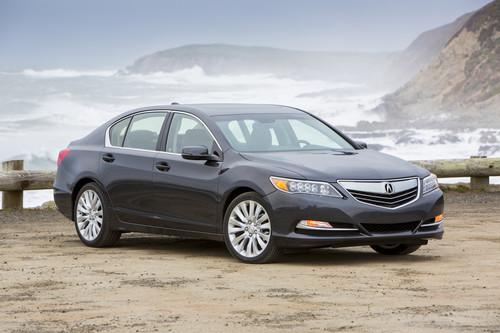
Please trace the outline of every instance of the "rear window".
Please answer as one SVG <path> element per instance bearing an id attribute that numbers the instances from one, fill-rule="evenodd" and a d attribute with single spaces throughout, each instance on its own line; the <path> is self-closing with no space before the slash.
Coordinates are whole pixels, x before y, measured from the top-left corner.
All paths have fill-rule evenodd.
<path id="1" fill-rule="evenodd" d="M 123 141 L 125 137 L 126 132 L 131 119 L 132 118 L 127 118 L 117 123 L 110 128 L 109 137 L 110 135 L 110 142 L 112 146 L 117 146 L 121 147 L 123 145 Z"/>
<path id="2" fill-rule="evenodd" d="M 134 116 L 126 133 L 123 145 L 123 147 L 150 150 L 156 150 L 158 140 L 165 117 L 165 113 L 147 113 Z"/>

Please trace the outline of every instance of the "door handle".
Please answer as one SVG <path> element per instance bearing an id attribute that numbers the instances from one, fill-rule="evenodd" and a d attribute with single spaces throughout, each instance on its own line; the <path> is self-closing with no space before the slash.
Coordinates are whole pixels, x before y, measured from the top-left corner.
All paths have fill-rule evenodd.
<path id="1" fill-rule="evenodd" d="M 115 159 L 113 155 L 114 154 L 106 153 L 104 154 L 103 154 L 102 158 L 105 162 L 112 163 Z"/>
<path id="2" fill-rule="evenodd" d="M 169 171 L 170 167 L 168 163 L 166 162 L 157 162 L 155 166 L 158 171 L 165 172 Z"/>

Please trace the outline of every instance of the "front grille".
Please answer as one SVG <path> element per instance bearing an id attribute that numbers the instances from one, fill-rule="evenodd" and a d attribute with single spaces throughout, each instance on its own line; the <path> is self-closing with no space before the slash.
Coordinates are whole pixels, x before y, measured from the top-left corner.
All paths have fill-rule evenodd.
<path id="1" fill-rule="evenodd" d="M 365 229 L 371 233 L 386 233 L 403 232 L 414 231 L 420 223 L 420 221 L 413 221 L 415 222 L 397 223 L 391 224 L 385 223 L 387 224 L 381 224 L 363 223 L 361 224 Z"/>
<path id="2" fill-rule="evenodd" d="M 375 205 L 392 208 L 400 206 L 405 204 L 415 199 L 418 193 L 417 186 L 415 188 L 405 191 L 394 194 L 376 194 L 371 192 L 367 192 L 359 191 L 349 190 L 350 194 L 359 201 Z"/>
<path id="3" fill-rule="evenodd" d="M 339 181 L 339 183 L 357 200 L 364 203 L 387 208 L 397 208 L 413 201 L 418 197 L 419 192 L 418 179 L 414 178 L 410 179 L 387 181 Z M 388 187 L 392 191 L 388 193 L 387 189 Z"/>

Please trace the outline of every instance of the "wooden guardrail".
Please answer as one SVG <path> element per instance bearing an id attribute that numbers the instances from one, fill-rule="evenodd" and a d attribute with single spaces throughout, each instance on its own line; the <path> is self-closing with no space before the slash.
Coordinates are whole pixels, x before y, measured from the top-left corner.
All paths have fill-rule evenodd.
<path id="1" fill-rule="evenodd" d="M 489 177 L 496 176 L 500 176 L 500 158 L 487 158 L 483 156 L 473 156 L 469 159 L 453 159 L 431 160 L 409 161 L 424 168 L 437 175 L 438 178 L 470 177 L 470 186 L 472 190 L 485 190 L 489 185 Z"/>
<path id="2" fill-rule="evenodd" d="M 10 161 L 2 162 L 2 170 L 0 173 L 0 191 L 3 191 L 2 196 L 2 209 L 23 209 L 23 190 L 32 190 L 51 189 L 55 178 L 55 172 L 51 171 L 32 171 L 24 170 L 24 161 L 20 160 L 14 160 Z"/>
<path id="3" fill-rule="evenodd" d="M 7 161 L 2 163 L 2 170 L 0 173 L 0 191 L 3 191 L 2 204 L 2 209 L 23 209 L 23 190 L 30 190 L 51 189 L 55 178 L 55 172 L 49 171 L 33 171 L 23 170 L 23 160 L 15 160 L 13 161 Z M 410 161 L 410 162 L 423 167 L 435 174 L 440 178 L 459 177 L 471 177 L 471 190 L 485 190 L 489 185 L 489 177 L 496 176 L 500 176 L 500 158 L 471 157 L 470 159 L 453 159 Z"/>

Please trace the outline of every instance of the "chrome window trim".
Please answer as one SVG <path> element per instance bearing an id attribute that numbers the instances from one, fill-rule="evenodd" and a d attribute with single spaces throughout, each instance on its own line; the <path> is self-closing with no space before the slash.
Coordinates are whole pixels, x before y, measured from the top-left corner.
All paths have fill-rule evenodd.
<path id="1" fill-rule="evenodd" d="M 404 207 L 413 203 L 419 199 L 421 195 L 421 179 L 418 177 L 408 177 L 404 178 L 384 179 L 368 180 L 363 179 L 363 180 L 357 179 L 359 180 L 347 179 L 337 180 L 337 182 L 347 193 L 350 197 L 359 203 L 367 205 L 385 209 L 394 210 Z M 395 207 L 386 207 L 373 204 L 369 203 L 363 202 L 354 197 L 342 184 L 342 182 L 379 182 L 377 183 L 392 182 L 403 181 L 405 180 L 417 180 L 417 194 L 415 198 L 411 201 L 399 206 Z"/>
<path id="2" fill-rule="evenodd" d="M 105 147 L 108 148 L 122 149 L 127 150 L 149 152 L 160 153 L 164 154 L 181 156 L 183 154 L 170 152 L 155 150 L 151 150 L 135 148 L 115 146 L 111 144 L 110 139 L 109 132 L 111 128 L 117 123 L 128 118 L 131 118 L 137 115 L 151 113 L 165 113 L 167 117 L 170 114 L 178 113 L 187 115 L 192 117 L 198 120 L 206 129 L 215 142 L 218 148 L 222 151 L 222 148 L 218 141 L 204 121 L 197 116 L 193 114 L 188 112 L 172 110 L 164 109 L 160 109 L 156 110 L 151 110 L 139 111 L 135 113 L 125 116 L 115 121 L 107 127 L 105 134 Z"/>
<path id="3" fill-rule="evenodd" d="M 196 119 L 203 125 L 210 135 L 216 144 L 218 148 L 222 151 L 222 148 L 218 141 L 209 128 L 205 123 L 205 122 L 195 115 L 191 113 L 182 111 L 169 111 L 173 114 L 177 113 L 182 114 L 189 116 L 190 116 Z M 159 152 L 171 154 L 181 155 L 182 154 L 169 152 L 163 151 L 161 151 Z M 168 135 L 167 138 L 168 140 Z"/>

